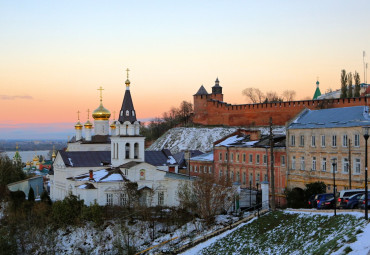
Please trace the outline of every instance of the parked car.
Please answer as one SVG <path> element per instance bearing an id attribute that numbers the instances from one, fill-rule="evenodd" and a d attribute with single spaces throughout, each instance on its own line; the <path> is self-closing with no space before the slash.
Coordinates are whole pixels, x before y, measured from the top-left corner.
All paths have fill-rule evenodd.
<path id="1" fill-rule="evenodd" d="M 317 204 L 315 198 L 316 195 L 312 195 L 308 200 L 308 207 L 311 208 L 317 208 Z"/>
<path id="2" fill-rule="evenodd" d="M 345 207 L 347 203 L 344 201 L 353 195 L 361 193 L 363 194 L 366 191 L 363 189 L 353 189 L 351 190 L 343 190 L 339 192 L 339 194 L 337 202 L 337 208 L 345 208 Z"/>
<path id="3" fill-rule="evenodd" d="M 326 193 L 322 194 L 317 194 L 315 197 L 316 202 L 317 206 L 317 209 L 322 209 L 322 204 L 324 201 L 328 201 L 329 199 L 334 198 L 334 194 L 332 193 Z"/>
<path id="4" fill-rule="evenodd" d="M 363 194 L 364 193 L 358 193 L 360 194 L 355 194 L 349 197 L 350 198 L 346 198 L 342 199 L 345 201 L 341 201 L 341 204 L 343 204 L 342 208 L 349 209 L 351 209 L 358 208 L 359 204 L 359 200 Z"/>
<path id="5" fill-rule="evenodd" d="M 317 206 L 318 209 L 333 209 L 334 207 L 335 199 L 334 201 L 334 196 L 332 196 L 332 197 L 326 200 L 321 200 Z"/>
<path id="6" fill-rule="evenodd" d="M 364 194 L 360 197 L 359 201 L 359 205 L 361 209 L 365 209 L 365 194 Z M 370 191 L 368 194 L 367 207 L 370 208 Z"/>

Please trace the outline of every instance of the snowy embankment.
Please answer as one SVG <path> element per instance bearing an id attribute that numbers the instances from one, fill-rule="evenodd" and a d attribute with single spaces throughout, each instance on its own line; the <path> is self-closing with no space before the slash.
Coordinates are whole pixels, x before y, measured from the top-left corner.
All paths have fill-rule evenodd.
<path id="1" fill-rule="evenodd" d="M 244 127 L 206 127 L 198 128 L 194 127 L 190 128 L 182 127 L 174 128 L 169 130 L 163 135 L 154 142 L 147 150 L 154 150 L 169 149 L 173 153 L 177 153 L 181 151 L 188 150 L 199 150 L 205 152 L 212 150 L 214 142 L 234 132 L 238 129 Z M 273 133 L 280 134 L 285 134 L 285 127 L 274 127 Z M 261 131 L 261 134 L 268 135 L 268 128 L 248 128 L 255 130 L 257 129 Z"/>
<path id="2" fill-rule="evenodd" d="M 231 230 L 202 243 L 183 253 L 184 255 L 203 254 L 334 254 L 338 255 L 342 254 L 367 255 L 370 251 L 370 224 L 366 223 L 363 217 L 363 213 L 356 212 L 340 213 L 334 218 L 332 213 L 301 212 L 293 210 L 287 210 L 283 212 L 271 213 L 256 220 L 244 224 L 235 229 Z"/>

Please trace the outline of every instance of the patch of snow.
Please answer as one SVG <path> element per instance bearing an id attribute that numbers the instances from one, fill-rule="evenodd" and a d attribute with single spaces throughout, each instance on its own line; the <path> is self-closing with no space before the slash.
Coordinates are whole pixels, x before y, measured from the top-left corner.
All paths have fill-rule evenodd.
<path id="1" fill-rule="evenodd" d="M 71 166 L 73 166 L 73 163 L 71 158 L 68 158 L 69 161 Z"/>
<path id="2" fill-rule="evenodd" d="M 191 160 L 202 161 L 213 161 L 214 157 L 213 152 L 212 150 L 211 152 L 202 154 L 195 157 L 192 157 Z"/>
<path id="3" fill-rule="evenodd" d="M 87 185 L 85 184 L 81 185 L 76 188 L 82 189 L 85 189 Z"/>
<path id="4" fill-rule="evenodd" d="M 118 173 L 114 173 L 110 175 L 107 178 L 101 179 L 98 181 L 105 182 L 121 181 L 123 181 L 123 177 L 119 174 Z"/>
<path id="5" fill-rule="evenodd" d="M 166 161 L 170 164 L 177 164 L 177 162 L 174 158 L 173 156 L 169 156 L 168 158 L 170 158 Z"/>

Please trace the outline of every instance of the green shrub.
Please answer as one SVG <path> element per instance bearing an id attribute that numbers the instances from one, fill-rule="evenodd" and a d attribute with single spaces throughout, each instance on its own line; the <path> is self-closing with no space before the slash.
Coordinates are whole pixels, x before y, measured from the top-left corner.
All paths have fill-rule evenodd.
<path id="1" fill-rule="evenodd" d="M 95 200 L 94 204 L 93 204 L 89 206 L 84 206 L 82 209 L 82 219 L 86 220 L 87 221 L 91 221 L 98 225 L 101 225 L 103 222 L 103 215 L 104 211 L 102 206 L 98 205 Z"/>
<path id="2" fill-rule="evenodd" d="M 56 201 L 52 206 L 52 216 L 54 223 L 58 226 L 63 226 L 76 224 L 80 221 L 81 217 L 82 207 L 83 209 L 84 204 L 83 200 L 79 200 L 76 196 L 70 194 L 70 195 L 63 200 L 61 201 Z"/>

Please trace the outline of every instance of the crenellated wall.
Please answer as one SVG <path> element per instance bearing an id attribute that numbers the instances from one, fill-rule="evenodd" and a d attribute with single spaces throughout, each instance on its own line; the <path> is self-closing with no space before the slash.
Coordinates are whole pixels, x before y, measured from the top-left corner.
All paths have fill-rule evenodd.
<path id="1" fill-rule="evenodd" d="M 212 93 L 208 95 L 194 95 L 194 123 L 205 125 L 247 126 L 268 126 L 270 117 L 272 117 L 273 125 L 283 125 L 305 108 L 308 108 L 314 110 L 328 108 L 334 108 L 356 106 L 368 106 L 368 98 L 366 97 L 339 99 L 309 100 L 272 103 L 245 104 L 241 105 L 233 105 L 213 99 Z"/>

